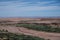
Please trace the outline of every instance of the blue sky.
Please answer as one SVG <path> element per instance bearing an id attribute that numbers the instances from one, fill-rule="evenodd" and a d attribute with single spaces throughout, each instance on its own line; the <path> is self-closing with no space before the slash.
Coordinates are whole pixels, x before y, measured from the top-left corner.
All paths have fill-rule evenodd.
<path id="1" fill-rule="evenodd" d="M 60 0 L 0 0 L 0 17 L 53 17 L 54 16 L 55 17 L 60 16 Z"/>

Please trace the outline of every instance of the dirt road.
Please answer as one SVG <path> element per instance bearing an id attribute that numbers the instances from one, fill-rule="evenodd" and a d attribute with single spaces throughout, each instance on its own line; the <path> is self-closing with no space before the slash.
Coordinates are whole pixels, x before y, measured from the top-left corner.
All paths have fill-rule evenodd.
<path id="1" fill-rule="evenodd" d="M 0 30 L 5 29 L 3 30 L 8 30 L 9 32 L 21 34 L 20 33 L 27 35 L 29 35 L 36 36 L 42 38 L 53 40 L 60 40 L 60 33 L 51 33 L 39 31 L 27 29 L 28 28 L 18 27 L 7 26 L 3 27 L 5 26 L 0 26 Z"/>

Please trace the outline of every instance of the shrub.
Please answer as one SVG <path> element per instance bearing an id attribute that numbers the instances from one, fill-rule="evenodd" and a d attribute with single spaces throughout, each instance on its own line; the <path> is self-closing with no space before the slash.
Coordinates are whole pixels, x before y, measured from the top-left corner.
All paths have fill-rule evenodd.
<path id="1" fill-rule="evenodd" d="M 25 27 L 26 28 L 35 30 L 40 31 L 52 32 L 59 32 L 60 34 L 60 28 L 56 27 L 58 28 L 52 28 L 52 26 L 48 26 L 44 25 L 46 26 L 41 25 L 29 24 L 17 24 L 16 27 Z"/>

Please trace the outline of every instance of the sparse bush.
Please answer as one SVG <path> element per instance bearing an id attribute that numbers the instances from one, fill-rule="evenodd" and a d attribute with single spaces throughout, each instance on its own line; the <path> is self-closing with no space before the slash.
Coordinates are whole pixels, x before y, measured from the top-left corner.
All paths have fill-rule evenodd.
<path id="1" fill-rule="evenodd" d="M 59 32 L 60 34 L 60 28 L 56 27 L 57 28 L 52 28 L 52 26 L 48 26 L 44 25 L 46 26 L 41 25 L 29 24 L 17 24 L 16 27 L 25 27 L 26 28 L 35 30 L 40 31 L 52 32 Z"/>
<path id="2" fill-rule="evenodd" d="M 0 32 L 0 38 L 3 38 L 1 39 L 6 38 L 8 38 L 5 40 L 9 39 L 7 40 L 45 40 L 42 38 L 40 38 L 32 36 L 21 34 L 19 35 L 11 33 L 5 33 L 1 34 Z"/>

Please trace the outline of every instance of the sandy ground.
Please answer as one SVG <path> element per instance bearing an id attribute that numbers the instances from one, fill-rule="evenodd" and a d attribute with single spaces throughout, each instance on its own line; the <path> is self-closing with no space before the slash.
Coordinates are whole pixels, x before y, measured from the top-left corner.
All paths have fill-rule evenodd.
<path id="1" fill-rule="evenodd" d="M 0 30 L 5 29 L 3 30 L 8 30 L 10 32 L 18 34 L 22 33 L 22 34 L 35 36 L 42 38 L 53 40 L 60 40 L 60 33 L 51 33 L 39 31 L 27 29 L 28 28 L 19 27 L 7 26 L 0 26 Z"/>

